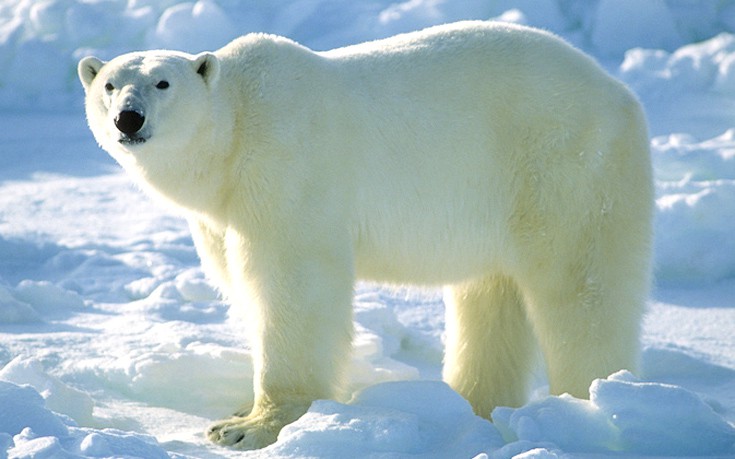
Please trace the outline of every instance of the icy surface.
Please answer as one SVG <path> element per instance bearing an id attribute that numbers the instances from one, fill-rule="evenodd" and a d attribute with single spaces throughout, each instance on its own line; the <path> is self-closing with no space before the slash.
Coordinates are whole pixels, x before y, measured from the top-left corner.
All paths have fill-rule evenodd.
<path id="1" fill-rule="evenodd" d="M 735 457 L 735 65 L 735 1 L 625 0 L 412 0 L 408 1 L 284 0 L 261 1 L 203 0 L 196 2 L 138 0 L 0 0 L 0 168 L 0 458 L 185 457 L 432 457 L 523 458 L 683 456 Z M 136 190 L 112 160 L 97 147 L 83 120 L 82 91 L 75 74 L 76 60 L 91 53 L 106 59 L 130 50 L 166 47 L 194 52 L 216 48 L 240 34 L 257 30 L 286 35 L 315 49 L 326 49 L 455 20 L 493 18 L 518 22 L 553 30 L 595 57 L 639 95 L 649 115 L 657 194 L 655 258 L 657 281 L 644 325 L 643 372 L 636 377 L 624 371 L 592 383 L 589 400 L 547 396 L 542 368 L 537 369 L 532 401 L 520 408 L 497 408 L 492 423 L 475 416 L 465 401 L 440 381 L 444 309 L 439 292 L 359 284 L 354 302 L 356 334 L 349 392 L 344 400 L 315 402 L 305 416 L 283 430 L 277 443 L 259 452 L 244 454 L 210 445 L 202 434 L 207 425 L 252 401 L 252 365 L 247 337 L 202 274 L 185 222 Z"/>

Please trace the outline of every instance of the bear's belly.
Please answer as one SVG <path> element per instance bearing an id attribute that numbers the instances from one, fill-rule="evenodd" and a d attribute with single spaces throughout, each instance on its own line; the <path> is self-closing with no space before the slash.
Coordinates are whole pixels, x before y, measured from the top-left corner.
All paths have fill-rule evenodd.
<path id="1" fill-rule="evenodd" d="M 468 227 L 424 224 L 424 226 L 414 226 L 405 221 L 395 225 L 384 232 L 378 232 L 368 235 L 364 233 L 356 239 L 354 250 L 356 274 L 359 279 L 391 283 L 427 285 L 441 285 L 458 282 L 511 265 L 513 257 L 506 231 L 492 225 Z"/>

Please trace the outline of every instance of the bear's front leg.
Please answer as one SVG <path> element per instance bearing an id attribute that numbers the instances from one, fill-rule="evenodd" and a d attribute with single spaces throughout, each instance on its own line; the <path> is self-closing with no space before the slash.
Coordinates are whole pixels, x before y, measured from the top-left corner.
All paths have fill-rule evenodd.
<path id="1" fill-rule="evenodd" d="M 235 416 L 209 427 L 208 436 L 215 443 L 240 449 L 258 449 L 275 442 L 282 427 L 303 415 L 314 400 L 334 397 L 340 385 L 343 371 L 351 351 L 352 329 L 352 312 L 351 303 L 354 278 L 352 261 L 348 251 L 338 250 L 331 241 L 290 250 L 274 250 L 267 253 L 268 244 L 249 245 L 251 250 L 246 257 L 232 257 L 232 235 L 228 235 L 228 264 L 231 274 L 235 268 L 246 274 L 233 287 L 237 297 L 232 300 L 246 307 L 253 354 L 255 399 L 252 411 L 246 416 Z"/>

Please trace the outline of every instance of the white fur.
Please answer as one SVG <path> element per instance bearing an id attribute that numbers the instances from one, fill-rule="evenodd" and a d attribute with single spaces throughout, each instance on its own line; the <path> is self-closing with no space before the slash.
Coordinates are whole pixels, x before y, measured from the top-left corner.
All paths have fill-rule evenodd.
<path id="1" fill-rule="evenodd" d="M 535 336 L 546 360 L 552 392 L 585 396 L 591 380 L 636 365 L 639 325 L 649 282 L 652 191 L 647 135 L 642 111 L 633 96 L 589 59 L 549 33 L 506 24 L 464 22 L 317 54 L 285 38 L 248 34 L 217 51 L 196 56 L 160 51 L 123 55 L 106 64 L 91 57 L 80 61 L 80 76 L 87 92 L 87 114 L 94 136 L 144 188 L 166 199 L 186 213 L 204 267 L 235 307 L 247 310 L 255 362 L 255 402 L 252 411 L 215 425 L 208 435 L 218 443 L 256 449 L 274 441 L 281 427 L 302 415 L 314 399 L 335 396 L 350 349 L 352 288 L 356 277 L 404 284 L 447 285 L 447 349 L 444 378 L 486 418 L 494 406 L 523 404 Z M 144 143 L 123 144 L 112 120 L 125 108 L 145 114 Z M 171 83 L 167 90 L 154 88 L 161 79 Z"/>

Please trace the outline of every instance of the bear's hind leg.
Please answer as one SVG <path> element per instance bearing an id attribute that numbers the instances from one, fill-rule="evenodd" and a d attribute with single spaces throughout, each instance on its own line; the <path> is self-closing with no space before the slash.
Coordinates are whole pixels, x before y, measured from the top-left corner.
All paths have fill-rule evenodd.
<path id="1" fill-rule="evenodd" d="M 621 369 L 636 371 L 639 349 L 639 329 L 647 291 L 644 280 L 647 276 L 632 268 L 625 274 L 624 269 L 607 266 L 600 271 L 608 271 L 603 276 L 601 272 L 575 272 L 566 271 L 566 275 L 554 276 L 557 282 L 535 282 L 542 287 L 528 291 L 528 314 L 546 362 L 551 394 L 568 393 L 579 398 L 588 398 L 590 383 L 597 378 L 604 378 Z"/>
<path id="2" fill-rule="evenodd" d="M 470 402 L 476 414 L 488 418 L 495 406 L 519 406 L 525 402 L 528 378 L 531 368 L 534 346 L 532 333 L 525 315 L 523 300 L 513 280 L 502 275 L 448 287 L 445 292 L 445 301 L 447 305 L 446 350 L 444 369 L 444 378 L 447 383 Z"/>

